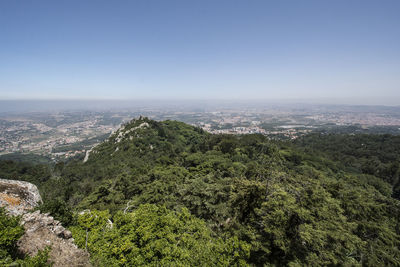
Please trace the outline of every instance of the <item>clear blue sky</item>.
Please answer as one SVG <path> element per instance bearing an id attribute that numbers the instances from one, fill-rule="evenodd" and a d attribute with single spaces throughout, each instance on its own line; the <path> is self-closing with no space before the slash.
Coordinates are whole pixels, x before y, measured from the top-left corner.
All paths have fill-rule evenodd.
<path id="1" fill-rule="evenodd" d="M 356 102 L 362 99 L 382 104 L 400 104 L 400 1 L 335 0 L 331 1 L 266 1 L 244 0 L 154 1 L 150 0 L 136 1 L 43 1 L 1 0 L 0 5 L 0 99 L 74 99 L 78 98 L 91 99 L 141 99 L 145 98 L 170 99 L 316 99 L 326 98 L 337 99 L 352 99 Z"/>

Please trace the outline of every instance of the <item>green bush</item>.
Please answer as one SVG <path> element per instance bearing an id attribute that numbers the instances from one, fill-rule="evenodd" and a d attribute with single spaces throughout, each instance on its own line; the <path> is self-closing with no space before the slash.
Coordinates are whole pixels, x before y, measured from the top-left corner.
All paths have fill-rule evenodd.
<path id="1" fill-rule="evenodd" d="M 8 216 L 3 208 L 0 208 L 0 266 L 35 266 L 33 267 L 50 266 L 47 264 L 48 258 L 48 254 L 50 249 L 48 248 L 43 251 L 39 251 L 35 257 L 27 257 L 23 259 L 18 258 L 17 249 L 16 245 L 18 240 L 24 233 L 24 228 L 19 224 L 20 217 L 12 217 Z"/>
<path id="2" fill-rule="evenodd" d="M 78 225 L 71 228 L 77 244 L 82 248 L 86 248 L 91 254 L 94 264 L 98 266 L 227 266 L 237 265 L 242 266 L 246 265 L 246 260 L 249 255 L 249 245 L 235 238 L 225 239 L 215 237 L 203 221 L 193 216 L 185 208 L 180 212 L 174 212 L 162 206 L 145 204 L 126 214 L 120 212 L 114 215 L 112 225 L 109 220 L 111 215 L 106 211 L 92 211 L 79 215 L 77 219 Z"/>

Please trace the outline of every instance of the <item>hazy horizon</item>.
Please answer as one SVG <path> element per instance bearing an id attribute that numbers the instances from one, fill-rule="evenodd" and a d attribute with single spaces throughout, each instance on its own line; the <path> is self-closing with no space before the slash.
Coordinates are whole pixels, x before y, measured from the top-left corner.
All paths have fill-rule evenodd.
<path id="1" fill-rule="evenodd" d="M 267 109 L 272 108 L 276 109 L 287 108 L 303 108 L 310 109 L 314 107 L 323 107 L 327 108 L 338 107 L 362 107 L 374 109 L 375 108 L 392 109 L 396 110 L 400 109 L 400 105 L 364 104 L 344 103 L 316 101 L 312 100 L 304 101 L 294 99 L 278 100 L 273 100 L 219 99 L 168 99 L 108 99 L 51 99 L 34 99 L 15 99 L 4 100 L 0 99 L 0 113 L 52 112 L 65 111 L 80 111 L 84 110 L 91 111 L 115 111 L 144 110 L 148 109 L 184 111 L 195 110 L 211 110 L 230 109 L 245 110 L 250 108 L 259 109 Z"/>
<path id="2" fill-rule="evenodd" d="M 315 98 L 228 98 L 230 97 L 222 98 L 163 98 L 151 97 L 129 98 L 87 98 L 81 97 L 79 98 L 0 98 L 0 101 L 42 101 L 46 102 L 57 101 L 72 101 L 70 102 L 89 101 L 97 102 L 106 101 L 116 101 L 129 102 L 142 101 L 181 102 L 190 101 L 194 102 L 198 101 L 203 102 L 209 101 L 216 102 L 259 102 L 280 104 L 285 103 L 296 103 L 338 105 L 346 105 L 393 106 L 400 106 L 400 99 L 394 98 L 377 97 L 373 98 L 332 98 L 327 97 Z"/>

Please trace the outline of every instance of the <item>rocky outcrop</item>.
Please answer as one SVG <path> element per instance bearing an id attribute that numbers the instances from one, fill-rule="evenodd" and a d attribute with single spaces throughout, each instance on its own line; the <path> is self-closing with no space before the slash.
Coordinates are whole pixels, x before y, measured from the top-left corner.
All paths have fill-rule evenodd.
<path id="1" fill-rule="evenodd" d="M 18 249 L 22 255 L 28 255 L 32 256 L 36 255 L 39 250 L 44 250 L 48 245 L 51 249 L 49 256 L 49 260 L 55 267 L 78 266 L 91 266 L 89 258 L 89 254 L 85 251 L 78 248 L 74 243 L 71 232 L 63 227 L 60 223 L 48 214 L 43 214 L 38 211 L 32 212 L 32 210 L 42 202 L 39 192 L 36 186 L 30 183 L 21 181 L 0 179 L 0 206 L 4 207 L 11 216 L 21 216 L 21 223 L 25 229 L 25 233 L 18 242 Z"/>
<path id="2" fill-rule="evenodd" d="M 42 201 L 41 197 L 38 190 L 36 186 L 30 183 L 21 181 L 0 179 L 0 206 L 5 208 L 9 214 L 14 216 L 21 215 L 31 210 L 39 205 Z"/>
<path id="3" fill-rule="evenodd" d="M 90 153 L 92 150 L 92 149 L 88 150 L 87 150 L 85 154 L 84 160 L 83 161 L 84 163 L 88 161 Z"/>
<path id="4" fill-rule="evenodd" d="M 34 256 L 39 250 L 43 250 L 48 246 L 52 247 L 49 255 L 50 260 L 55 267 L 62 266 L 91 266 L 89 258 L 89 254 L 85 251 L 80 249 L 74 244 L 71 232 L 63 227 L 59 222 L 47 214 L 41 214 L 39 210 L 32 213 L 27 213 L 22 216 L 21 222 L 25 229 L 25 233 L 18 242 L 18 248 L 21 254 Z"/>

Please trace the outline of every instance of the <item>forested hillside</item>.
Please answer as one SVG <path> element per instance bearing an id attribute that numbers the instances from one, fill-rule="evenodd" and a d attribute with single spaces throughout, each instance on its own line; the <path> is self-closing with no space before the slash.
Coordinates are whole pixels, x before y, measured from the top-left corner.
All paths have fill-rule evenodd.
<path id="1" fill-rule="evenodd" d="M 352 135 L 312 134 L 301 138 L 296 141 L 296 144 L 304 148 L 304 152 L 310 154 L 321 153 L 333 160 L 341 163 L 341 168 L 349 172 L 373 175 L 382 179 L 393 186 L 393 197 L 400 199 L 400 136 L 387 135 L 366 135 L 368 134 Z"/>
<path id="2" fill-rule="evenodd" d="M 94 148 L 85 162 L 81 159 L 48 167 L 43 165 L 20 167 L 21 163 L 3 162 L 1 171 L 4 178 L 19 176 L 38 185 L 45 202 L 42 209 L 49 212 L 69 226 L 78 245 L 90 252 L 94 264 L 100 266 L 170 265 L 187 266 L 326 266 L 400 266 L 400 204 L 397 193 L 399 170 L 399 137 L 375 135 L 308 136 L 294 143 L 273 141 L 262 135 L 211 135 L 198 128 L 176 121 L 155 121 L 140 117 L 123 126 L 106 141 Z"/>

